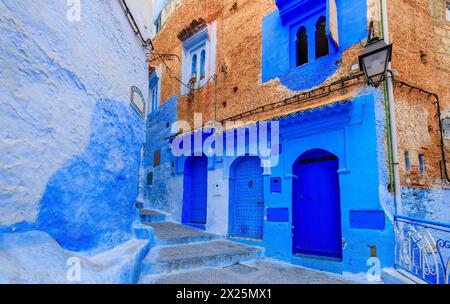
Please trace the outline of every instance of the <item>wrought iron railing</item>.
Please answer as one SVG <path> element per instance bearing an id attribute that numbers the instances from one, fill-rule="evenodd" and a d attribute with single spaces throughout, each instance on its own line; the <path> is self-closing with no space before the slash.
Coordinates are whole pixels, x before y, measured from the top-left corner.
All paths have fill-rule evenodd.
<path id="1" fill-rule="evenodd" d="M 403 216 L 395 216 L 396 223 L 395 232 L 395 263 L 397 268 L 402 269 L 425 282 L 432 284 L 449 284 L 450 276 L 450 224 L 439 222 L 419 219 Z"/>

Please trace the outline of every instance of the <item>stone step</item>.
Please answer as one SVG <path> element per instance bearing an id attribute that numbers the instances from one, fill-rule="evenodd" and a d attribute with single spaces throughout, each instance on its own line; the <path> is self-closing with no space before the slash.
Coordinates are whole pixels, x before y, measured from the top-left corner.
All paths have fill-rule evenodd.
<path id="1" fill-rule="evenodd" d="M 158 211 L 149 209 L 140 209 L 139 212 L 140 218 L 142 223 L 146 223 L 161 222 L 165 221 L 166 217 L 166 215 Z"/>
<path id="2" fill-rule="evenodd" d="M 154 232 L 155 238 L 157 245 L 171 245 L 191 243 L 198 242 L 203 242 L 211 240 L 218 238 L 218 236 L 210 233 L 205 232 L 201 230 L 171 222 L 147 222 L 143 224 L 153 228 Z"/>
<path id="3" fill-rule="evenodd" d="M 215 240 L 206 242 L 180 245 L 170 246 L 161 246 L 153 248 L 143 261 L 141 276 L 155 275 L 165 273 L 170 273 L 190 269 L 202 267 L 210 267 L 227 266 L 252 260 L 261 257 L 263 252 L 262 248 L 254 247 L 225 240 Z"/>

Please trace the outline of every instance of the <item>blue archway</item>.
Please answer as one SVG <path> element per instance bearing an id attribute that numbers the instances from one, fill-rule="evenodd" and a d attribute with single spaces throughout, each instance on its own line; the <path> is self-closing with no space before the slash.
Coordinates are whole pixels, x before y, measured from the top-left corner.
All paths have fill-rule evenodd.
<path id="1" fill-rule="evenodd" d="M 185 162 L 183 190 L 183 200 L 182 221 L 183 223 L 197 226 L 202 226 L 206 225 L 207 219 L 207 170 L 208 160 L 206 156 L 202 155 L 203 156 L 192 156 L 187 158 Z"/>
<path id="2" fill-rule="evenodd" d="M 329 257 L 333 258 L 342 259 L 341 213 L 340 206 L 340 195 L 339 178 L 337 172 L 339 168 L 339 159 L 333 154 L 327 151 L 319 149 L 315 149 L 306 152 L 299 157 L 295 162 L 292 169 L 294 175 L 292 192 L 293 232 L 292 243 L 293 241 L 293 254 L 300 254 Z"/>
<path id="3" fill-rule="evenodd" d="M 262 175 L 263 171 L 260 158 L 256 156 L 246 156 L 238 158 L 234 161 L 230 168 L 229 215 L 229 232 L 230 236 L 242 238 L 259 239 L 263 239 L 264 205 L 263 176 Z"/>

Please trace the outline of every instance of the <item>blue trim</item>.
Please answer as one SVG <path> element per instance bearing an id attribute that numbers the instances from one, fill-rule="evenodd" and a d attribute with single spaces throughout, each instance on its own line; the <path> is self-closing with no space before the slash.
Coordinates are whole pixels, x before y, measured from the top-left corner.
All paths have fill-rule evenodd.
<path id="1" fill-rule="evenodd" d="M 415 222 L 432 225 L 445 227 L 446 228 L 450 228 L 450 223 L 448 223 L 436 221 L 421 219 L 416 218 L 412 217 L 403 216 L 399 215 L 395 215 L 394 217 L 395 219 L 404 220 Z"/>

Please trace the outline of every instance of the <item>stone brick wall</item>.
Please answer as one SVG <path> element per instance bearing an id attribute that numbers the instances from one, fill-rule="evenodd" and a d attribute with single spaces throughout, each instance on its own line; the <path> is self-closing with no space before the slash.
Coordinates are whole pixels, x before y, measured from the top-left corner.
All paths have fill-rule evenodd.
<path id="1" fill-rule="evenodd" d="M 396 78 L 431 92 L 437 93 L 441 102 L 442 112 L 448 111 L 450 106 L 450 90 L 446 79 L 450 79 L 450 52 L 449 48 L 450 24 L 445 18 L 445 0 L 395 0 L 388 3 L 391 40 L 394 45 L 393 63 L 393 70 Z M 436 184 L 440 184 L 441 170 L 440 165 L 441 157 L 439 143 L 439 130 L 435 99 L 423 93 L 403 87 L 397 86 L 395 91 L 397 122 L 399 142 L 399 153 L 402 184 L 415 187 L 432 187 Z M 420 175 L 418 153 L 425 155 L 425 173 Z M 405 151 L 408 151 L 411 162 L 411 169 L 409 173 L 405 169 Z M 450 155 L 450 142 L 446 140 L 447 155 Z M 446 161 L 450 161 L 449 156 Z"/>

